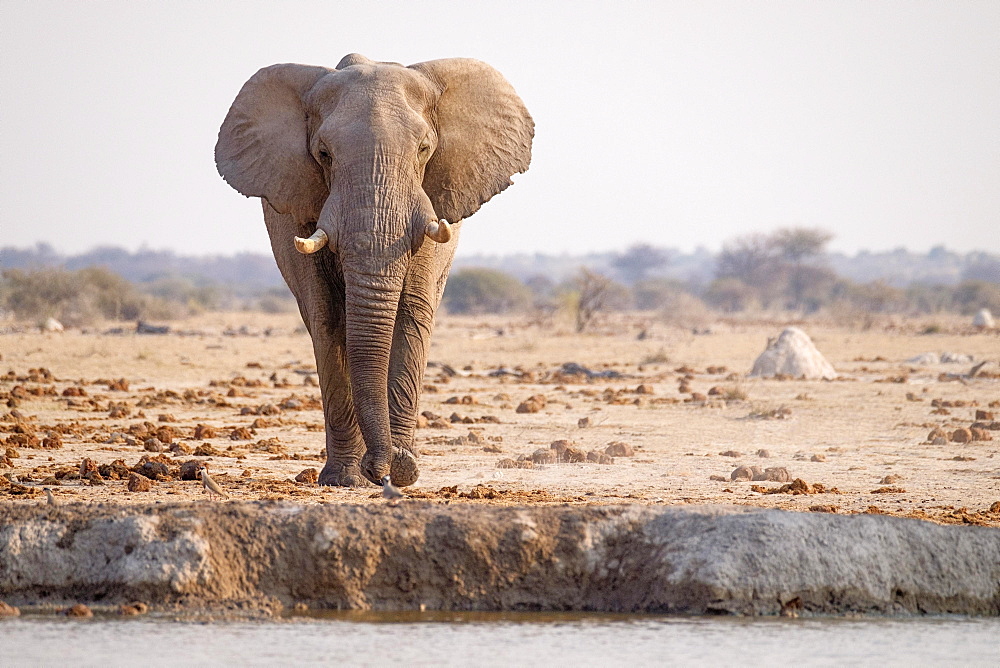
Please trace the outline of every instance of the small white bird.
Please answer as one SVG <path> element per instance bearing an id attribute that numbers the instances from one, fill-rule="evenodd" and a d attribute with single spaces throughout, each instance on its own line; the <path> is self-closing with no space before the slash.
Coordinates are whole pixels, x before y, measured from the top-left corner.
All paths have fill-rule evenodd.
<path id="1" fill-rule="evenodd" d="M 55 497 L 50 488 L 46 487 L 43 490 L 47 497 L 47 504 L 54 506 L 59 505 Z"/>
<path id="2" fill-rule="evenodd" d="M 386 475 L 382 479 L 383 488 L 382 493 L 383 498 L 390 500 L 398 500 L 407 497 L 401 490 L 394 486 L 391 482 L 390 476 Z"/>
<path id="3" fill-rule="evenodd" d="M 216 495 L 226 499 L 230 498 L 229 494 L 215 481 L 211 478 L 205 466 L 201 466 L 199 470 L 204 488 L 208 494 L 211 500 Z"/>

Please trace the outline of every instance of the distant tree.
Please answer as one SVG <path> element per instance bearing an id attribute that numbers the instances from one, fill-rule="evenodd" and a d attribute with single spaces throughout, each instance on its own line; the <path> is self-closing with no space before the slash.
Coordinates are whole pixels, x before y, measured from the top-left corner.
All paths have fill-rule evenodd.
<path id="1" fill-rule="evenodd" d="M 620 293 L 617 284 L 609 278 L 582 266 L 571 282 L 570 298 L 575 322 L 575 329 L 578 333 L 586 330 L 597 314 L 609 309 L 613 297 Z"/>
<path id="2" fill-rule="evenodd" d="M 446 308 L 450 313 L 463 314 L 506 313 L 525 310 L 532 303 L 532 294 L 528 287 L 512 276 L 498 270 L 482 268 L 467 268 L 454 273 L 448 280 L 443 299 Z"/>
<path id="3" fill-rule="evenodd" d="M 724 243 L 716 263 L 716 278 L 723 279 L 729 278 L 736 279 L 748 285 L 753 285 L 761 282 L 764 277 L 770 272 L 775 263 L 774 247 L 767 236 L 759 234 L 749 234 Z"/>
<path id="4" fill-rule="evenodd" d="M 825 248 L 834 235 L 827 231 L 817 228 L 785 228 L 774 231 L 768 238 L 768 242 L 779 257 L 786 261 L 796 264 L 800 263 L 807 259 L 821 255 L 825 252 Z"/>
<path id="5" fill-rule="evenodd" d="M 635 308 L 642 310 L 658 310 L 675 300 L 677 295 L 686 292 L 683 282 L 673 279 L 666 279 L 654 278 L 640 281 L 634 284 L 632 290 L 632 298 Z"/>
<path id="6" fill-rule="evenodd" d="M 632 246 L 623 253 L 615 256 L 611 263 L 619 275 L 626 283 L 631 284 L 646 278 L 649 273 L 666 265 L 669 261 L 671 254 L 667 249 L 658 248 L 646 243 L 640 243 Z"/>
<path id="7" fill-rule="evenodd" d="M 987 257 L 975 261 L 964 270 L 961 277 L 963 281 L 979 281 L 990 282 L 1000 284 L 1000 259 Z"/>
<path id="8" fill-rule="evenodd" d="M 703 295 L 703 300 L 712 307 L 725 312 L 740 312 L 748 309 L 756 300 L 756 290 L 737 278 L 727 277 L 714 280 L 708 287 Z"/>

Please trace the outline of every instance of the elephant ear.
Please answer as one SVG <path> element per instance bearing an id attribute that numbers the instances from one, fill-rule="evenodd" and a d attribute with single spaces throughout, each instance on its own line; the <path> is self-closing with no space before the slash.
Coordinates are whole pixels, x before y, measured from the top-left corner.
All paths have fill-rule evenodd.
<path id="1" fill-rule="evenodd" d="M 429 61 L 410 66 L 432 80 L 442 91 L 436 109 L 437 116 L 438 146 L 426 167 L 423 186 L 438 216 L 453 222 L 469 217 L 493 196 L 511 185 L 510 176 L 526 171 L 530 162 L 534 123 L 523 103 L 513 88 L 497 70 L 478 60 L 457 58 Z"/>
<path id="2" fill-rule="evenodd" d="M 306 113 L 302 99 L 319 79 L 334 71 L 327 68 L 293 64 L 277 64 L 260 70 L 246 82 L 234 101 L 221 127 L 215 150 L 216 165 L 221 176 L 235 189 L 247 197 L 263 197 L 278 213 L 291 214 L 301 223 L 317 219 L 327 192 L 322 169 L 311 156 L 308 146 Z"/>

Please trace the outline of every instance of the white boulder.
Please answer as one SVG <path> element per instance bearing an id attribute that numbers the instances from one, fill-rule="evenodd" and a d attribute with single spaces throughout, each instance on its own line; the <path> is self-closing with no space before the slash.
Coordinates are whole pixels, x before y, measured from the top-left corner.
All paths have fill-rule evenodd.
<path id="1" fill-rule="evenodd" d="M 42 330 L 46 332 L 63 332 L 64 328 L 63 324 L 53 317 L 49 317 L 42 326 Z"/>
<path id="2" fill-rule="evenodd" d="M 757 358 L 749 375 L 753 377 L 772 377 L 776 375 L 787 375 L 795 378 L 816 379 L 832 379 L 837 377 L 836 371 L 817 349 L 809 336 L 798 327 L 788 327 L 775 339 L 770 340 L 767 349 Z"/>
<path id="3" fill-rule="evenodd" d="M 973 319 L 973 326 L 983 328 L 995 328 L 995 321 L 992 314 L 988 308 L 981 308 L 975 315 Z"/>

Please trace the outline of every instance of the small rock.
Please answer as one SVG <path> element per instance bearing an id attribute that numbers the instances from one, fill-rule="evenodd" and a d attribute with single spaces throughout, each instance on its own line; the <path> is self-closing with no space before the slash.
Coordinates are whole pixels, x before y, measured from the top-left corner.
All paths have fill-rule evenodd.
<path id="1" fill-rule="evenodd" d="M 221 456 L 223 453 L 209 443 L 202 443 L 195 448 L 194 453 L 195 456 L 204 457 L 210 457 Z"/>
<path id="2" fill-rule="evenodd" d="M 750 467 L 744 466 L 739 466 L 730 474 L 730 480 L 739 482 L 750 481 L 753 479 L 753 473 Z"/>
<path id="3" fill-rule="evenodd" d="M 0 618 L 5 617 L 11 617 L 20 616 L 20 610 L 16 607 L 8 604 L 0 600 Z"/>
<path id="4" fill-rule="evenodd" d="M 586 428 L 591 425 L 591 421 L 589 417 L 584 417 L 579 419 L 577 423 L 579 428 Z"/>
<path id="5" fill-rule="evenodd" d="M 70 617 L 88 618 L 93 617 L 93 613 L 88 606 L 81 604 L 77 604 L 64 610 L 63 614 Z"/>
<path id="6" fill-rule="evenodd" d="M 199 470 L 203 463 L 201 460 L 190 460 L 183 462 L 180 466 L 180 480 L 199 480 L 200 478 Z"/>
<path id="7" fill-rule="evenodd" d="M 713 481 L 728 482 L 731 480 L 727 478 L 726 477 L 718 475 L 712 475 L 708 478 Z"/>
<path id="8" fill-rule="evenodd" d="M 559 460 L 566 463 L 578 463 L 586 461 L 587 458 L 585 453 L 577 447 L 566 447 L 560 455 Z"/>
<path id="9" fill-rule="evenodd" d="M 538 448 L 530 457 L 531 461 L 536 464 L 554 464 L 557 460 L 557 453 L 550 449 Z"/>
<path id="10" fill-rule="evenodd" d="M 246 427 L 238 427 L 229 434 L 229 438 L 232 440 L 252 440 L 252 434 L 250 430 Z"/>
<path id="11" fill-rule="evenodd" d="M 149 492 L 152 488 L 152 481 L 144 476 L 134 472 L 130 474 L 127 484 L 127 489 L 131 492 Z"/>
<path id="12" fill-rule="evenodd" d="M 618 441 L 615 441 L 608 444 L 604 451 L 608 455 L 612 457 L 629 457 L 634 456 L 635 453 L 633 448 L 630 444 Z"/>
<path id="13" fill-rule="evenodd" d="M 595 463 L 609 465 L 614 464 L 614 458 L 606 454 L 595 450 L 592 450 L 587 453 L 587 461 Z"/>
<path id="14" fill-rule="evenodd" d="M 104 478 L 101 475 L 98 470 L 94 470 L 89 473 L 87 477 L 88 483 L 91 486 L 100 486 L 105 484 Z"/>
<path id="15" fill-rule="evenodd" d="M 771 467 L 764 470 L 764 480 L 776 482 L 787 482 L 791 481 L 791 477 L 786 467 Z"/>
<path id="16" fill-rule="evenodd" d="M 635 391 L 637 394 L 646 395 L 652 395 L 656 393 L 652 385 L 643 383 L 638 386 Z"/>
<path id="17" fill-rule="evenodd" d="M 815 462 L 824 462 L 826 461 L 825 456 L 826 455 L 820 454 L 814 454 L 810 457 L 810 461 Z"/>
<path id="18" fill-rule="evenodd" d="M 771 453 L 766 449 L 759 449 L 756 453 L 757 456 L 761 458 L 769 458 L 771 457 Z"/>
<path id="19" fill-rule="evenodd" d="M 971 430 L 967 428 L 960 428 L 953 431 L 950 436 L 950 441 L 958 443 L 966 443 L 971 442 L 973 438 Z"/>
<path id="20" fill-rule="evenodd" d="M 988 430 L 976 427 L 972 427 L 970 429 L 973 441 L 989 441 L 993 440 L 992 435 Z"/>
<path id="21" fill-rule="evenodd" d="M 929 432 L 926 440 L 932 443 L 939 438 L 943 438 L 947 439 L 949 434 L 939 427 L 936 427 Z"/>
<path id="22" fill-rule="evenodd" d="M 947 443 L 947 439 L 942 436 L 938 436 L 940 437 L 935 437 L 931 442 L 931 444 L 936 445 L 946 445 Z"/>
<path id="23" fill-rule="evenodd" d="M 132 616 L 146 614 L 148 611 L 148 606 L 146 603 L 137 601 L 127 604 L 123 604 L 119 609 L 119 614 L 125 616 Z"/>
<path id="24" fill-rule="evenodd" d="M 743 453 L 733 450 L 729 450 L 718 453 L 721 456 L 736 458 L 740 458 L 743 457 Z"/>
<path id="25" fill-rule="evenodd" d="M 899 482 L 902 480 L 902 476 L 892 474 L 885 476 L 881 479 L 879 484 L 886 485 L 891 485 Z"/>
<path id="26" fill-rule="evenodd" d="M 216 429 L 212 426 L 198 423 L 196 426 L 194 431 L 193 438 L 197 440 L 202 440 L 216 437 Z"/>
<path id="27" fill-rule="evenodd" d="M 157 438 L 153 437 L 144 441 L 144 450 L 150 452 L 162 452 L 164 449 L 164 443 Z"/>
<path id="28" fill-rule="evenodd" d="M 306 468 L 295 477 L 296 482 L 308 484 L 317 484 L 319 472 L 316 468 Z"/>

